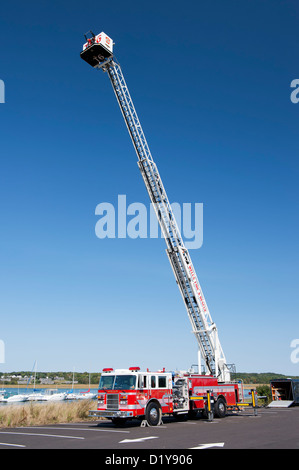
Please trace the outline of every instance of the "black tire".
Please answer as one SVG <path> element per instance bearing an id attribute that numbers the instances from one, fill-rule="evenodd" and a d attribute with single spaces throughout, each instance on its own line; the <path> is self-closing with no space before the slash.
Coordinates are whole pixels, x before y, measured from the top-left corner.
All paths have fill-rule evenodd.
<path id="1" fill-rule="evenodd" d="M 147 407 L 145 417 L 147 421 L 150 426 L 156 426 L 159 424 L 161 417 L 161 407 L 155 402 L 150 402 L 148 406 Z"/>
<path id="2" fill-rule="evenodd" d="M 227 412 L 227 408 L 225 400 L 222 398 L 218 398 L 218 399 L 215 404 L 215 416 L 219 418 L 223 418 L 225 417 Z"/>

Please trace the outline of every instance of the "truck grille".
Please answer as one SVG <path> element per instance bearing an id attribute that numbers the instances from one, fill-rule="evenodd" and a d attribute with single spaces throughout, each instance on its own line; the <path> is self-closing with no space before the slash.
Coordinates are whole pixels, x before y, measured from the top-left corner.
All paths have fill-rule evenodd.
<path id="1" fill-rule="evenodd" d="M 119 395 L 117 394 L 107 394 L 107 409 L 119 410 Z"/>

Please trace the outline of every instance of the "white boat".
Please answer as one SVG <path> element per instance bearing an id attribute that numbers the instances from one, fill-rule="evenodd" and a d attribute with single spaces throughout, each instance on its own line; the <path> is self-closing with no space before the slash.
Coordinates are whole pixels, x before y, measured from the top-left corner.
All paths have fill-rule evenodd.
<path id="1" fill-rule="evenodd" d="M 67 399 L 72 400 L 77 400 L 92 399 L 96 398 L 97 394 L 98 393 L 90 392 L 90 373 L 89 376 L 89 388 L 87 391 L 74 393 L 74 371 L 73 373 L 73 386 L 72 391 L 67 394 Z"/>
<path id="2" fill-rule="evenodd" d="M 74 370 L 73 373 L 73 377 L 72 390 L 67 393 L 66 399 L 69 400 L 77 400 L 92 399 L 96 398 L 97 394 L 92 392 L 90 392 L 90 374 L 89 377 L 89 388 L 87 391 L 81 392 L 74 392 Z"/>
<path id="3" fill-rule="evenodd" d="M 0 393 L 0 402 L 6 402 L 6 398 L 4 396 L 6 392 L 5 390 L 1 390 Z"/>
<path id="4" fill-rule="evenodd" d="M 73 392 L 67 392 L 66 396 L 66 400 L 77 400 L 78 398 L 78 394 Z"/>
<path id="5" fill-rule="evenodd" d="M 47 389 L 44 394 L 43 396 L 45 401 L 61 401 L 66 399 L 67 393 L 65 392 L 59 392 L 55 389 Z"/>
<path id="6" fill-rule="evenodd" d="M 5 399 L 5 402 L 8 403 L 24 402 L 28 400 L 28 395 L 20 394 L 14 394 L 16 395 L 12 395 Z"/>
<path id="7" fill-rule="evenodd" d="M 92 399 L 96 398 L 97 394 L 89 391 L 85 392 L 78 392 L 80 393 L 69 392 L 66 397 L 67 400 L 83 400 Z"/>
<path id="8" fill-rule="evenodd" d="M 97 394 L 98 393 L 90 392 L 90 390 L 86 391 L 88 392 L 81 392 L 80 395 L 79 399 L 92 399 L 96 398 Z"/>
<path id="9" fill-rule="evenodd" d="M 45 393 L 45 399 L 47 401 L 62 401 L 66 399 L 66 393 L 54 393 L 53 395 L 48 396 L 47 397 Z"/>
<path id="10" fill-rule="evenodd" d="M 27 401 L 45 401 L 45 394 L 40 392 L 33 392 L 27 395 L 29 400 Z"/>
<path id="11" fill-rule="evenodd" d="M 31 375 L 27 383 L 26 394 L 29 402 L 30 401 L 44 401 L 44 393 L 39 390 L 35 389 L 36 381 L 37 363 L 36 359 L 31 374 Z M 30 383 L 32 376 L 33 370 L 34 368 L 34 378 L 33 389 L 27 393 L 27 390 Z"/>
<path id="12" fill-rule="evenodd" d="M 74 400 L 78 399 L 78 394 L 76 393 L 74 393 L 74 379 L 75 369 L 74 367 L 73 373 L 72 390 L 66 393 L 66 400 Z"/>

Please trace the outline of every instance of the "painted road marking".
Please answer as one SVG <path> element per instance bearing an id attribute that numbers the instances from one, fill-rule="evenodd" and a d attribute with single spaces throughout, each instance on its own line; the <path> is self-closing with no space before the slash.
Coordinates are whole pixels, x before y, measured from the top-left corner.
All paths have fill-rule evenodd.
<path id="1" fill-rule="evenodd" d="M 4 443 L 0 442 L 0 445 L 8 446 L 19 447 L 25 448 L 26 447 L 25 445 L 21 445 L 8 443 Z"/>
<path id="2" fill-rule="evenodd" d="M 134 439 L 126 439 L 122 441 L 118 442 L 120 443 L 124 443 L 139 442 L 144 442 L 146 440 L 159 438 L 156 436 L 149 436 L 151 437 L 146 437 Z"/>
<path id="3" fill-rule="evenodd" d="M 130 431 L 121 430 L 107 429 L 93 429 L 79 428 L 73 427 L 75 428 L 70 427 L 70 428 L 63 426 L 64 427 L 59 427 L 47 426 L 49 427 L 43 426 L 29 426 L 27 427 L 22 427 L 22 429 L 48 429 L 63 430 L 67 430 L 92 431 L 99 432 L 97 431 L 104 432 L 123 433 L 130 433 Z"/>
<path id="4" fill-rule="evenodd" d="M 220 443 L 216 443 L 202 444 L 198 445 L 200 446 L 189 448 L 192 449 L 205 449 L 215 447 L 222 447 L 224 446 L 224 442 Z"/>
<path id="5" fill-rule="evenodd" d="M 83 437 L 78 437 L 61 435 L 49 434 L 36 433 L 32 433 L 10 432 L 0 432 L 0 434 L 20 435 L 25 435 L 25 436 L 29 435 L 38 436 L 53 437 L 71 439 L 86 439 Z"/>

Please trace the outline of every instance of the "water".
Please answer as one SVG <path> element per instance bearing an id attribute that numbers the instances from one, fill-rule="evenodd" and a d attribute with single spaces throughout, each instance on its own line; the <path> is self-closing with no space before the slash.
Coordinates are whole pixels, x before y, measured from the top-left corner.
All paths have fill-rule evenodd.
<path id="1" fill-rule="evenodd" d="M 50 390 L 54 390 L 54 394 L 57 393 L 79 394 L 82 392 L 87 392 L 87 388 L 70 389 L 62 388 L 55 388 L 51 387 L 45 388 L 37 388 L 35 389 L 31 388 L 25 389 L 27 388 L 11 387 L 7 388 L 3 387 L 5 388 L 0 389 L 0 398 L 2 395 L 5 399 L 12 396 L 19 395 L 28 395 L 35 392 L 43 394 L 48 394 Z M 40 401 L 35 401 L 11 402 L 0 402 L 0 406 L 9 405 L 21 405 L 33 403 L 48 403 L 48 401 Z M 89 389 L 91 393 L 97 394 L 98 388 Z M 69 399 L 67 400 L 62 400 L 57 402 L 71 402 L 75 400 Z M 3 390 L 5 392 L 3 395 Z"/>

